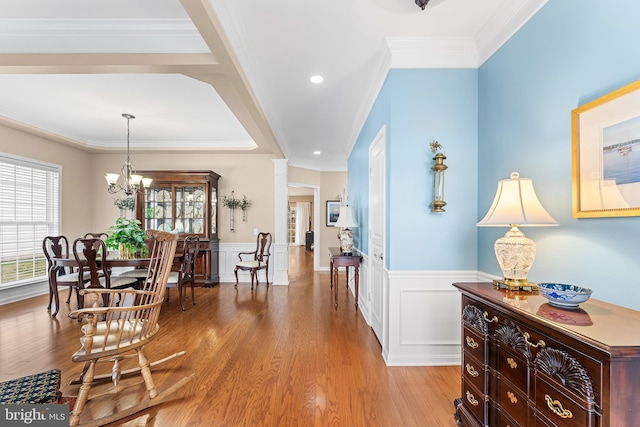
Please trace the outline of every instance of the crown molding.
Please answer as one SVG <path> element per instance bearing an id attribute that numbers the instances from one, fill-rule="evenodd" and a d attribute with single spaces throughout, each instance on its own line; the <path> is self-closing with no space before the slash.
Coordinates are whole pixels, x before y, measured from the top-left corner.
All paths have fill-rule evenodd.
<path id="1" fill-rule="evenodd" d="M 478 54 L 475 39 L 471 38 L 414 38 L 386 37 L 385 39 L 391 55 L 391 68 L 478 68 Z"/>
<path id="2" fill-rule="evenodd" d="M 84 20 L 70 19 L 0 19 L 0 53 L 101 53 L 105 52 L 168 53 L 174 52 L 189 53 L 209 52 L 208 47 L 193 24 L 189 19 L 88 19 Z"/>
<path id="3" fill-rule="evenodd" d="M 505 7 L 501 7 L 477 34 L 476 39 L 479 60 L 478 67 L 486 61 L 547 3 L 548 0 L 511 0 L 503 3 Z"/>

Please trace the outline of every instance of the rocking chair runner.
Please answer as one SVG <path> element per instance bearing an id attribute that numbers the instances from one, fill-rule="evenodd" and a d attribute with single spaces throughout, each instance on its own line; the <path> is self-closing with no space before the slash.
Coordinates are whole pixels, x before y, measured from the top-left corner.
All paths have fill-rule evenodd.
<path id="1" fill-rule="evenodd" d="M 117 394 L 125 388 L 119 382 L 121 375 L 138 373 L 142 375 L 149 397 L 129 408 L 100 419 L 88 421 L 86 425 L 101 425 L 113 422 L 160 403 L 193 378 L 194 374 L 184 378 L 159 394 L 151 376 L 150 367 L 184 354 L 183 352 L 176 353 L 156 363 L 149 363 L 144 348 L 155 336 L 159 329 L 158 318 L 163 301 L 166 285 L 174 258 L 178 235 L 165 232 L 157 232 L 144 289 L 140 290 L 128 289 L 93 289 L 87 288 L 80 291 L 86 298 L 86 308 L 70 312 L 69 317 L 85 319 L 85 323 L 82 328 L 81 348 L 71 357 L 74 362 L 84 362 L 84 367 L 79 378 L 72 380 L 72 384 L 82 383 L 78 397 L 70 417 L 70 426 L 80 425 L 80 417 L 87 401 L 105 395 Z M 95 383 L 105 379 L 113 381 L 114 385 L 109 391 L 97 394 L 88 394 Z M 139 367 L 126 371 L 121 370 L 120 363 L 123 359 L 137 356 Z M 113 362 L 113 367 L 110 374 L 96 375 L 95 369 L 98 362 Z M 105 295 L 108 305 L 100 306 Z"/>

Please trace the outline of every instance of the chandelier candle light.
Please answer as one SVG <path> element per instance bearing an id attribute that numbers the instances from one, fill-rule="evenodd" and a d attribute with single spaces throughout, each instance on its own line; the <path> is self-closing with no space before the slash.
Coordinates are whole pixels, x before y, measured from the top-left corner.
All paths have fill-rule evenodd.
<path id="1" fill-rule="evenodd" d="M 496 240 L 494 247 L 497 259 L 503 274 L 503 280 L 493 282 L 498 286 L 514 290 L 519 289 L 532 290 L 537 286 L 527 281 L 527 275 L 536 255 L 536 246 L 534 241 L 528 238 L 519 230 L 517 226 L 557 226 L 558 222 L 553 219 L 542 206 L 535 193 L 531 178 L 520 178 L 518 172 L 512 172 L 509 179 L 500 180 L 494 200 L 488 212 L 476 226 L 506 226 L 511 228 L 503 237 Z"/>
<path id="2" fill-rule="evenodd" d="M 121 174 L 111 173 L 105 174 L 105 178 L 108 184 L 108 192 L 113 194 L 122 191 L 129 196 L 138 191 L 141 185 L 146 188 L 150 186 L 152 179 L 150 178 L 145 178 L 141 175 L 137 175 L 130 159 L 130 120 L 136 117 L 127 113 L 123 113 L 122 116 L 127 119 L 127 159 L 121 170 Z"/>

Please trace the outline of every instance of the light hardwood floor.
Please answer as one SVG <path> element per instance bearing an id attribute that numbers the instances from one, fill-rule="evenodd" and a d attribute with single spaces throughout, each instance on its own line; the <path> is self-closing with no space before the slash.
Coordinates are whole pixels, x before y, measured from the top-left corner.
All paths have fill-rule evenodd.
<path id="1" fill-rule="evenodd" d="M 186 312 L 181 312 L 175 288 L 161 315 L 159 336 L 146 347 L 150 359 L 155 360 L 184 349 L 188 354 L 153 370 L 159 391 L 194 371 L 197 377 L 176 394 L 174 399 L 129 419 L 130 425 L 167 426 L 340 426 L 359 427 L 416 426 L 425 427 L 455 426 L 453 401 L 460 393 L 460 367 L 386 367 L 381 356 L 381 347 L 371 329 L 354 308 L 352 295 L 348 295 L 341 279 L 340 304 L 337 310 L 332 307 L 328 272 L 313 272 L 312 254 L 301 247 L 291 247 L 290 286 L 265 286 L 263 281 L 253 293 L 248 283 L 241 283 L 236 290 L 231 282 L 210 288 L 196 288 L 196 307 L 186 302 Z M 0 307 L 0 381 L 55 368 L 62 369 L 62 391 L 65 396 L 76 396 L 78 386 L 68 386 L 69 380 L 80 372 L 81 366 L 71 362 L 71 355 L 79 348 L 80 324 L 68 318 L 69 307 L 63 305 L 56 319 L 50 317 L 46 310 L 47 295 Z M 97 400 L 88 404 L 82 418 L 102 416 L 126 406 L 141 393 L 134 386 L 129 393 L 116 398 Z"/>

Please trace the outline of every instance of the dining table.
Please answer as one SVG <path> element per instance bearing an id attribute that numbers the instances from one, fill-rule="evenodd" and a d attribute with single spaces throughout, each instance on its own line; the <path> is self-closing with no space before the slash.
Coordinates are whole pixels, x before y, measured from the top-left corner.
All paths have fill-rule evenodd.
<path id="1" fill-rule="evenodd" d="M 59 310 L 59 300 L 57 278 L 59 269 L 68 267 L 77 269 L 78 263 L 74 256 L 64 258 L 52 258 L 52 265 L 48 272 L 50 291 L 52 293 L 55 306 L 51 310 L 51 315 L 55 317 Z M 119 258 L 117 254 L 110 254 L 106 257 L 106 266 L 108 270 L 117 267 L 125 267 L 144 268 L 149 266 L 151 261 L 150 257 Z M 100 284 L 90 283 L 85 287 L 90 288 L 102 288 Z"/>

